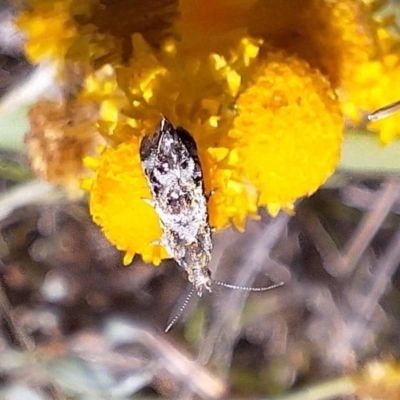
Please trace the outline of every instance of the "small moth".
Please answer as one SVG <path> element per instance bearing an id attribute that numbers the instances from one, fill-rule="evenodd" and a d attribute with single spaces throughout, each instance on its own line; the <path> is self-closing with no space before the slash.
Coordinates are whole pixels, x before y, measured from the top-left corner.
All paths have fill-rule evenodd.
<path id="1" fill-rule="evenodd" d="M 207 204 L 208 198 L 205 192 L 202 169 L 198 154 L 196 143 L 188 131 L 180 127 L 175 128 L 167 118 L 162 117 L 159 127 L 152 136 L 143 138 L 140 147 L 140 154 L 141 162 L 153 199 L 147 201 L 154 208 L 158 215 L 163 233 L 160 242 L 166 249 L 170 257 L 174 259 L 188 274 L 188 279 L 193 285 L 199 297 L 204 290 L 211 291 L 211 275 L 208 265 L 211 259 L 212 247 L 212 230 L 209 224 L 209 218 Z"/>
<path id="2" fill-rule="evenodd" d="M 142 140 L 139 151 L 142 165 L 152 197 L 144 200 L 154 208 L 159 218 L 163 234 L 159 243 L 166 248 L 168 255 L 172 258 L 187 272 L 189 281 L 193 286 L 178 312 L 166 327 L 165 332 L 169 331 L 183 312 L 194 290 L 200 298 L 205 290 L 211 292 L 212 283 L 232 289 L 261 292 L 281 286 L 283 282 L 263 287 L 252 287 L 238 286 L 211 279 L 211 273 L 208 267 L 213 247 L 212 240 L 212 230 L 209 223 L 208 204 L 208 196 L 205 191 L 203 174 L 197 148 L 196 143 L 188 131 L 180 127 L 175 128 L 167 118 L 163 117 L 155 133 L 149 137 L 145 136 Z"/>

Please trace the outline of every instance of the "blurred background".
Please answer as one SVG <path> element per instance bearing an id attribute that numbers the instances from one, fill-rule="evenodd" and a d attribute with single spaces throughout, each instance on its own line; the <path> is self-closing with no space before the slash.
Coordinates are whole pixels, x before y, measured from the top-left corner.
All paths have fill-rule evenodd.
<path id="1" fill-rule="evenodd" d="M 138 256 L 129 267 L 122 267 L 122 255 L 104 237 L 89 215 L 87 199 L 73 201 L 57 188 L 32 176 L 23 145 L 23 135 L 29 129 L 26 114 L 29 101 L 52 83 L 45 80 L 38 84 L 38 69 L 29 65 L 23 54 L 23 40 L 12 24 L 13 10 L 4 2 L 0 2 L 0 348 L 0 398 L 11 399 L 191 398 L 195 399 L 254 398 L 305 399 L 400 399 L 399 331 L 400 327 L 400 177 L 397 164 L 390 171 L 373 165 L 367 173 L 355 173 L 348 164 L 343 164 L 334 177 L 313 196 L 298 203 L 294 217 L 281 213 L 275 219 L 263 214 L 260 221 L 249 221 L 245 234 L 229 229 L 215 235 L 211 270 L 215 279 L 236 285 L 257 287 L 284 281 L 284 286 L 264 293 L 251 293 L 219 287 L 199 298 L 193 296 L 179 321 L 167 335 L 164 330 L 169 320 L 176 315 L 190 288 L 184 272 L 171 260 L 157 267 L 143 263 Z M 388 152 L 396 155 L 396 143 Z"/>

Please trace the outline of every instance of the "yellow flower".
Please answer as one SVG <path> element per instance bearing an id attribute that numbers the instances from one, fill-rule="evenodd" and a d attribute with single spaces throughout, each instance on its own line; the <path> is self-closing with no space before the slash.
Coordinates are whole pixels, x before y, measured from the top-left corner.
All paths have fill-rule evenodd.
<path id="1" fill-rule="evenodd" d="M 310 195 L 321 186 L 333 172 L 339 158 L 343 124 L 341 114 L 334 94 L 327 79 L 319 71 L 310 69 L 307 63 L 295 57 L 289 57 L 283 53 L 268 53 L 267 58 L 260 63 L 255 74 L 257 78 L 252 86 L 242 93 L 237 100 L 238 115 L 234 122 L 234 127 L 230 132 L 230 137 L 237 139 L 243 177 L 255 185 L 259 193 L 258 205 L 267 207 L 271 215 L 276 215 L 281 208 L 292 211 L 294 202 L 301 197 Z"/>
<path id="2" fill-rule="evenodd" d="M 271 0 L 261 0 L 255 2 L 249 15 L 249 30 L 251 34 L 267 38 L 270 43 L 277 47 L 298 55 L 312 66 L 316 67 L 328 77 L 333 87 L 337 88 L 350 73 L 354 65 L 369 59 L 374 53 L 373 44 L 374 38 L 371 26 L 365 23 L 366 19 L 365 8 L 359 0 L 331 1 L 307 0 L 289 0 L 283 3 L 275 2 Z M 268 25 L 264 22 L 268 20 Z"/>
<path id="3" fill-rule="evenodd" d="M 355 71 L 353 81 L 347 85 L 347 101 L 342 101 L 342 108 L 345 114 L 356 124 L 361 120 L 360 110 L 369 112 L 396 101 L 399 99 L 400 87 L 400 60 L 399 55 L 389 55 L 380 61 L 369 61 L 354 67 Z M 369 128 L 380 133 L 380 139 L 383 144 L 389 144 L 400 132 L 400 114 L 395 114 L 390 117 L 369 124 Z"/>
<path id="4" fill-rule="evenodd" d="M 131 57 L 130 35 L 135 32 L 143 32 L 146 40 L 154 46 L 159 45 L 163 38 L 170 34 L 172 25 L 177 15 L 177 1 L 154 0 L 134 3 L 134 7 L 123 0 L 27 0 L 27 8 L 18 17 L 16 22 L 20 29 L 27 35 L 26 52 L 29 59 L 34 64 L 47 60 L 63 64 L 69 61 L 83 63 L 96 69 L 107 63 L 121 64 L 122 60 Z"/>
<path id="5" fill-rule="evenodd" d="M 369 25 L 375 37 L 372 49 L 372 55 L 359 63 L 354 63 L 343 81 L 340 94 L 343 112 L 355 124 L 359 123 L 363 114 L 370 112 L 398 100 L 400 89 L 400 38 L 392 21 L 396 21 L 393 14 L 398 6 L 385 2 L 364 0 L 370 11 L 370 16 L 374 23 Z M 382 144 L 387 144 L 400 134 L 400 115 L 396 114 L 380 121 L 369 124 L 369 128 L 379 132 Z"/>
<path id="6" fill-rule="evenodd" d="M 188 55 L 179 44 L 169 41 L 158 54 L 147 45 L 141 37 L 135 36 L 133 40 L 136 58 L 131 61 L 131 67 L 114 70 L 108 67 L 96 76 L 91 74 L 82 97 L 103 99 L 108 108 L 102 114 L 100 125 L 108 128 L 104 133 L 109 140 L 125 149 L 130 148 L 133 155 L 137 151 L 136 138 L 153 133 L 162 113 L 178 125 L 182 125 L 192 133 L 198 145 L 207 193 L 215 190 L 209 201 L 210 224 L 218 230 L 228 226 L 231 221 L 243 231 L 247 216 L 256 217 L 258 205 L 267 206 L 273 215 L 281 208 L 291 210 L 296 200 L 315 191 L 333 171 L 338 160 L 343 128 L 343 123 L 336 99 L 328 81 L 321 73 L 310 68 L 307 63 L 285 53 L 263 48 L 260 40 L 242 38 L 231 48 L 229 57 L 214 53 L 205 57 Z M 123 208 L 121 202 L 128 205 L 131 200 L 143 197 L 142 189 L 147 184 L 140 170 L 135 185 L 121 172 L 128 167 L 125 161 L 126 157 L 113 157 L 112 163 L 108 152 L 101 155 L 100 162 L 107 158 L 107 167 L 97 170 L 95 189 L 91 188 L 91 212 L 96 222 L 102 226 L 107 237 L 121 249 L 128 249 L 126 240 L 133 237 L 132 218 L 115 218 L 113 222 L 106 222 L 114 215 L 118 215 Z M 128 191 L 104 181 L 104 176 L 112 176 L 125 181 Z M 136 236 L 134 241 L 142 246 L 158 239 L 161 232 L 159 227 L 142 243 Z M 134 251 L 144 253 L 143 247 L 129 245 L 128 260 Z M 128 173 L 141 166 L 138 160 L 135 168 L 132 160 Z M 106 199 L 119 198 L 118 202 L 104 202 L 103 191 Z M 145 256 L 149 260 L 149 249 Z"/>
<path id="7" fill-rule="evenodd" d="M 188 58 L 180 54 L 174 43 L 170 41 L 164 46 L 162 54 L 157 57 L 154 51 L 143 40 L 140 36 L 134 36 L 133 41 L 137 59 L 132 60 L 131 67 L 114 70 L 111 66 L 106 66 L 94 74 L 88 76 L 85 89 L 81 94 L 82 99 L 89 100 L 97 99 L 102 105 L 101 116 L 99 125 L 104 136 L 116 146 L 120 145 L 153 132 L 160 119 L 161 114 L 167 115 L 175 124 L 181 124 L 192 133 L 198 143 L 200 157 L 204 172 L 206 192 L 215 191 L 209 202 L 210 224 L 217 229 L 221 229 L 229 225 L 231 218 L 239 229 L 243 229 L 246 216 L 257 217 L 256 190 L 247 182 L 241 182 L 240 178 L 234 171 L 238 164 L 236 151 L 231 144 L 221 145 L 235 114 L 231 108 L 238 91 L 235 76 L 240 77 L 225 58 L 214 54 L 203 60 L 198 58 Z M 237 45 L 237 52 L 233 58 L 238 68 L 242 68 L 256 57 L 260 43 L 255 41 L 245 39 Z M 91 212 L 96 221 L 103 221 L 107 219 L 99 216 L 104 208 L 91 206 Z M 115 235 L 104 227 L 104 231 L 111 241 L 122 248 Z M 141 198 L 133 186 L 128 196 Z M 106 192 L 117 197 L 121 195 L 105 187 Z M 190 90 L 190 82 L 197 82 L 196 90 Z M 118 235 L 131 229 L 118 227 Z M 97 179 L 101 180 L 102 170 L 97 170 Z M 128 98 L 133 99 L 127 112 Z M 91 200 L 91 205 L 95 204 L 97 200 Z M 112 164 L 107 167 L 112 170 Z M 144 178 L 142 184 L 146 185 Z"/>
<path id="8" fill-rule="evenodd" d="M 111 242 L 126 253 L 124 262 L 129 263 L 136 252 L 146 260 L 157 263 L 166 256 L 165 250 L 154 243 L 160 239 L 161 231 L 157 215 L 142 199 L 151 196 L 141 168 L 138 150 L 141 137 L 153 133 L 162 115 L 191 132 L 197 144 L 207 193 L 213 192 L 208 204 L 211 225 L 219 231 L 232 223 L 242 231 L 247 217 L 258 218 L 258 206 L 266 206 L 271 214 L 276 214 L 281 208 L 290 211 L 298 198 L 313 193 L 333 171 L 338 159 L 343 127 L 337 100 L 332 89 L 338 71 L 333 68 L 316 30 L 322 20 L 331 18 L 331 27 L 327 32 L 337 55 L 341 50 L 334 14 L 338 10 L 327 0 L 320 9 L 316 0 L 299 1 L 289 1 L 299 6 L 299 22 L 292 37 L 290 24 L 280 23 L 276 2 L 235 0 L 229 7 L 221 0 L 211 3 L 187 0 L 181 4 L 182 17 L 174 24 L 177 2 L 166 8 L 161 1 L 147 2 L 154 25 L 137 17 L 133 25 L 119 23 L 124 17 L 124 0 L 116 1 L 115 10 L 119 20 L 115 22 L 111 0 L 102 0 L 103 8 L 93 7 L 86 17 L 86 25 L 74 21 L 77 32 L 64 57 L 84 61 L 86 65 L 83 88 L 78 95 L 78 102 L 97 105 L 99 109 L 97 124 L 98 130 L 108 143 L 97 159 L 86 159 L 95 170 L 93 178 L 85 181 L 84 186 L 90 193 L 90 212 Z M 307 28 L 313 34 L 308 43 L 301 30 Z M 161 14 L 163 23 L 160 29 L 153 29 Z M 295 21 L 295 13 L 290 9 L 291 20 Z M 72 0 L 71 11 L 78 3 Z M 92 49 L 85 60 L 86 49 Z M 265 26 L 276 27 L 267 32 Z M 344 15 L 351 13 L 344 7 Z M 355 3 L 349 0 L 344 5 Z"/>
<path id="9" fill-rule="evenodd" d="M 213 47 L 221 49 L 231 37 L 223 34 L 225 28 L 235 32 L 246 30 L 252 37 L 260 37 L 277 48 L 286 50 L 290 54 L 296 54 L 326 75 L 338 95 L 344 115 L 354 125 L 358 125 L 366 113 L 398 100 L 400 91 L 399 81 L 400 71 L 400 39 L 395 21 L 398 5 L 389 1 L 375 0 L 355 0 L 333 1 L 309 0 L 289 0 L 278 2 L 273 0 L 237 1 L 228 7 L 223 0 L 214 0 L 211 8 L 199 12 L 198 0 L 186 0 L 183 9 L 183 19 L 180 23 L 188 37 L 187 41 L 197 48 L 201 46 L 200 27 L 206 25 L 212 33 L 210 40 Z M 395 116 L 370 125 L 370 129 L 379 131 L 382 143 L 388 143 L 400 133 L 400 116 Z"/>
<path id="10" fill-rule="evenodd" d="M 70 7 L 73 0 L 61 0 L 59 1 L 32 1 L 31 8 L 20 15 L 17 19 L 17 23 L 20 29 L 28 35 L 29 39 L 26 44 L 25 49 L 27 56 L 32 63 L 36 63 L 44 59 L 49 59 L 53 61 L 58 61 L 63 60 L 76 34 L 76 29 L 75 24 L 70 15 Z"/>
<path id="11" fill-rule="evenodd" d="M 362 0 L 355 9 L 353 20 L 349 20 L 346 38 L 353 38 L 352 44 L 344 47 L 337 89 L 343 113 L 354 125 L 360 124 L 364 115 L 399 99 L 400 85 L 400 38 L 398 34 L 398 27 L 394 26 L 396 8 L 399 6 L 386 1 Z M 387 144 L 400 134 L 400 115 L 396 115 L 369 125 L 370 129 L 379 132 L 381 143 Z"/>
<path id="12" fill-rule="evenodd" d="M 118 249 L 125 251 L 124 264 L 129 264 L 136 253 L 140 253 L 145 261 L 159 264 L 160 260 L 167 257 L 164 247 L 152 244 L 160 238 L 161 231 L 156 213 L 143 199 L 150 199 L 151 195 L 140 165 L 139 152 L 139 138 L 133 138 L 130 142 L 121 144 L 115 149 L 107 147 L 102 151 L 100 160 L 88 159 L 87 163 L 96 169 L 95 179 L 85 181 L 84 185 L 90 190 L 90 208 L 95 222 L 101 226 L 104 233 L 112 243 L 116 245 Z"/>

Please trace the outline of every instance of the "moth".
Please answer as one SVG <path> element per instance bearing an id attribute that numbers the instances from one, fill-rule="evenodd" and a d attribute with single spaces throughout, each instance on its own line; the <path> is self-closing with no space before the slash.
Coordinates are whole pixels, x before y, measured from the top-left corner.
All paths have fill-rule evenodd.
<path id="1" fill-rule="evenodd" d="M 205 192 L 203 174 L 196 143 L 188 131 L 180 127 L 175 128 L 167 118 L 163 117 L 156 131 L 152 136 L 143 138 L 140 147 L 140 154 L 141 162 L 152 196 L 152 200 L 146 200 L 155 210 L 159 218 L 163 234 L 159 243 L 165 247 L 169 256 L 175 260 L 187 272 L 189 281 L 193 284 L 198 296 L 202 296 L 204 290 L 211 291 L 211 275 L 208 265 L 211 259 L 212 247 L 212 230 L 209 223 L 209 217 L 207 205 L 208 197 Z"/>
<path id="2" fill-rule="evenodd" d="M 205 190 L 203 174 L 196 143 L 188 131 L 181 127 L 174 127 L 167 118 L 162 117 L 160 124 L 153 135 L 143 137 L 140 146 L 139 153 L 143 170 L 153 199 L 143 199 L 154 208 L 159 218 L 162 231 L 162 236 L 159 244 L 165 247 L 169 256 L 175 260 L 179 266 L 187 272 L 189 281 L 193 286 L 178 312 L 166 327 L 165 332 L 168 332 L 180 317 L 188 303 L 194 290 L 200 298 L 204 291 L 211 292 L 212 283 L 229 288 L 248 291 L 265 291 L 282 285 L 283 282 L 263 287 L 252 287 L 238 286 L 211 279 L 211 273 L 208 267 L 211 257 L 213 247 L 212 240 L 212 229 L 209 224 L 208 203 L 208 196 Z"/>

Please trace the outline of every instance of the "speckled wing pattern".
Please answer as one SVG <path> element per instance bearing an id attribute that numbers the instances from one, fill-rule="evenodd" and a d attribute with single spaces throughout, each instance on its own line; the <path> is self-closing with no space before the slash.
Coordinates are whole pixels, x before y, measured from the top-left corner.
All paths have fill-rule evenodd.
<path id="1" fill-rule="evenodd" d="M 151 136 L 145 136 L 142 140 L 140 147 L 141 164 L 145 174 L 153 199 L 147 201 L 155 210 L 159 218 L 161 227 L 163 232 L 160 244 L 165 247 L 170 257 L 174 259 L 188 274 L 188 279 L 194 286 L 200 297 L 204 289 L 210 291 L 211 285 L 211 274 L 207 266 L 211 260 L 212 244 L 212 237 L 207 208 L 207 196 L 205 192 L 202 169 L 198 154 L 196 143 L 188 131 L 180 127 L 175 128 L 167 118 L 163 117 L 156 132 Z"/>

